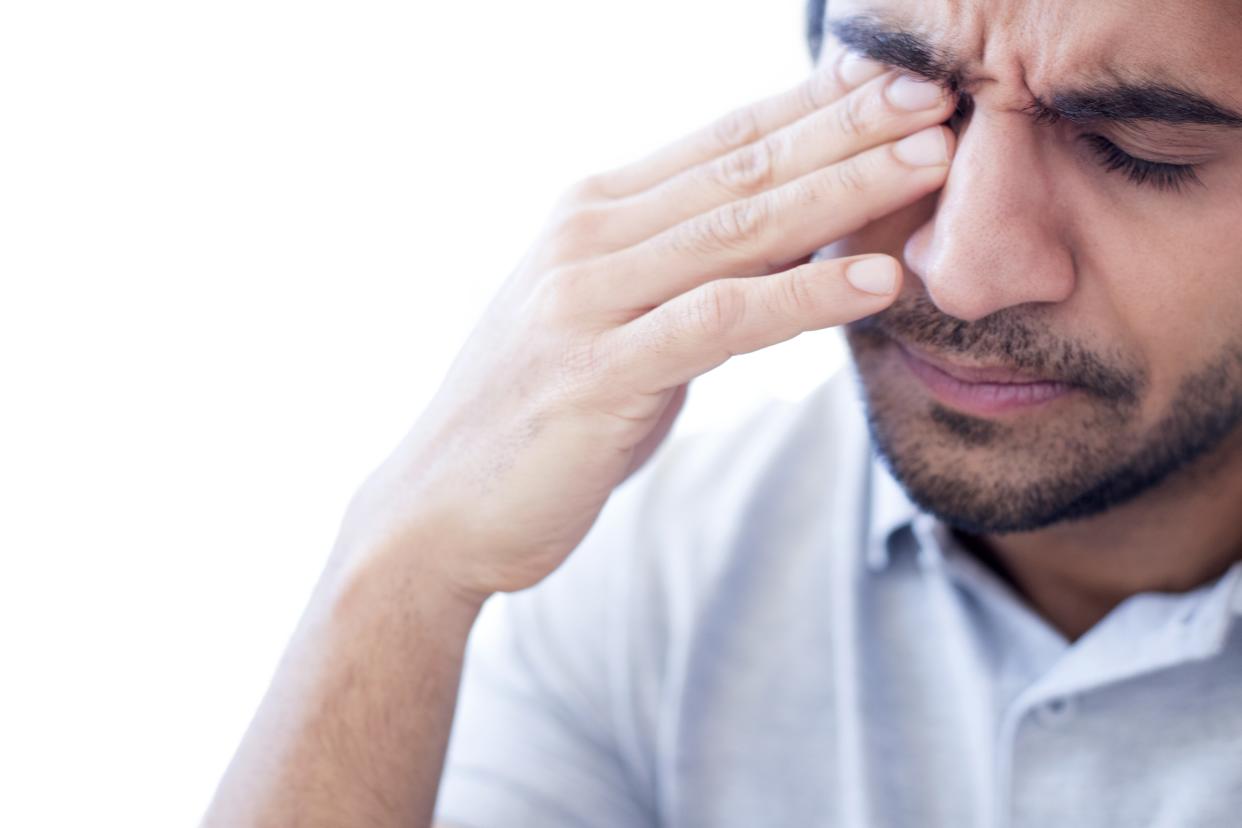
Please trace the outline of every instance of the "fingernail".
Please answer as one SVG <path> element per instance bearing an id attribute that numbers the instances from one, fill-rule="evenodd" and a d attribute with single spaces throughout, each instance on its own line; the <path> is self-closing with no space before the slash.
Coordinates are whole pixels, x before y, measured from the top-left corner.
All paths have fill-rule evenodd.
<path id="1" fill-rule="evenodd" d="M 838 76 L 844 84 L 852 88 L 866 81 L 883 73 L 886 69 L 879 63 L 852 52 L 845 52 L 838 65 Z"/>
<path id="2" fill-rule="evenodd" d="M 863 292 L 880 295 L 891 294 L 897 284 L 897 274 L 893 260 L 885 257 L 872 257 L 853 262 L 846 269 L 846 278 L 852 286 Z"/>
<path id="3" fill-rule="evenodd" d="M 935 126 L 923 130 L 903 139 L 894 146 L 894 154 L 905 163 L 915 166 L 931 166 L 944 164 L 949 161 L 947 144 L 941 126 Z"/>
<path id="4" fill-rule="evenodd" d="M 944 99 L 942 90 L 940 86 L 930 81 L 919 80 L 909 75 L 899 75 L 887 86 L 887 97 L 894 106 L 907 111 L 917 111 L 934 107 L 941 103 Z"/>

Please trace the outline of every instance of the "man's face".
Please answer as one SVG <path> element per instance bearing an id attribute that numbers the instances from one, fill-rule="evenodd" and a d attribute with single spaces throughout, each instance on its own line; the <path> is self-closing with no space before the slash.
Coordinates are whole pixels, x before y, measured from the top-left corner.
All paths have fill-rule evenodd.
<path id="1" fill-rule="evenodd" d="M 831 0 L 828 25 L 835 34 L 822 59 L 833 60 L 840 45 L 930 77 L 962 92 L 955 159 L 942 192 L 826 249 L 834 255 L 882 251 L 901 258 L 908 272 L 903 293 L 889 310 L 847 327 L 847 336 L 863 380 L 873 434 L 896 476 L 919 504 L 960 528 L 976 532 L 1028 531 L 1099 512 L 1172 482 L 1172 473 L 1197 459 L 1233 457 L 1242 421 L 1242 116 L 1242 4 L 1217 0 L 1134 0 L 1124 3 L 1029 0 Z"/>

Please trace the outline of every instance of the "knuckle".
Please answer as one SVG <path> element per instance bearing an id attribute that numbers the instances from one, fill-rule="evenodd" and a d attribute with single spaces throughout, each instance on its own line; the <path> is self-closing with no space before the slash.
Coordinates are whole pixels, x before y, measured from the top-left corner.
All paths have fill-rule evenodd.
<path id="1" fill-rule="evenodd" d="M 761 199 L 754 198 L 730 202 L 678 227 L 671 239 L 671 244 L 677 251 L 696 256 L 709 256 L 724 251 L 736 252 L 744 250 L 752 238 L 759 232 L 766 221 L 764 215 L 766 208 L 760 205 Z"/>
<path id="2" fill-rule="evenodd" d="M 722 279 L 707 284 L 692 292 L 686 305 L 685 325 L 693 334 L 701 336 L 716 336 L 737 326 L 743 319 L 745 312 L 745 295 L 738 287 L 736 280 Z"/>
<path id="3" fill-rule="evenodd" d="M 813 112 L 830 105 L 838 96 L 839 92 L 836 78 L 830 73 L 820 71 L 812 73 L 805 83 L 799 88 L 800 102 L 804 111 Z"/>
<path id="4" fill-rule="evenodd" d="M 610 218 L 610 212 L 606 208 L 596 207 L 581 207 L 565 214 L 560 223 L 558 230 L 559 234 L 575 240 L 595 240 L 603 235 Z"/>
<path id="5" fill-rule="evenodd" d="M 863 94 L 856 92 L 840 100 L 835 109 L 837 115 L 836 126 L 839 132 L 848 139 L 861 139 L 867 134 L 869 118 L 867 110 L 868 98 Z"/>
<path id="6" fill-rule="evenodd" d="M 732 112 L 721 118 L 713 126 L 713 138 L 718 145 L 727 150 L 731 150 L 752 143 L 761 137 L 758 119 L 753 109 L 749 107 L 743 107 Z"/>
<path id="7" fill-rule="evenodd" d="M 804 271 L 795 269 L 779 280 L 781 287 L 776 293 L 777 297 L 775 311 L 782 314 L 797 316 L 816 306 L 815 286 Z"/>
<path id="8" fill-rule="evenodd" d="M 570 265 L 560 265 L 547 272 L 535 291 L 535 301 L 540 318 L 548 320 L 566 321 L 583 312 L 585 298 L 584 284 L 591 276 L 584 267 Z"/>
<path id="9" fill-rule="evenodd" d="M 802 208 L 813 207 L 826 200 L 822 187 L 822 181 L 814 176 L 808 176 L 790 183 L 785 192 L 785 201 L 791 207 Z"/>
<path id="10" fill-rule="evenodd" d="M 855 156 L 836 165 L 832 168 L 834 173 L 834 185 L 840 193 L 850 196 L 857 196 L 866 192 L 870 177 L 867 163 L 863 161 L 861 156 Z"/>
<path id="11" fill-rule="evenodd" d="M 586 257 L 600 251 L 606 244 L 611 216 L 610 211 L 605 208 L 584 206 L 564 212 L 557 221 L 549 243 L 548 254 L 553 262 L 567 262 Z"/>
<path id="12" fill-rule="evenodd" d="M 767 222 L 767 209 L 765 200 L 760 198 L 749 198 L 731 202 L 711 212 L 706 223 L 706 229 L 712 241 L 720 246 L 734 247 L 753 239 L 761 234 Z"/>
<path id="13" fill-rule="evenodd" d="M 566 189 L 561 198 L 561 203 L 568 205 L 586 204 L 606 198 L 607 191 L 602 175 L 595 174 L 579 179 Z"/>
<path id="14" fill-rule="evenodd" d="M 774 181 L 774 148 L 768 140 L 762 140 L 747 145 L 727 155 L 713 165 L 712 175 L 718 184 L 731 193 L 742 195 L 749 195 L 767 189 Z"/>

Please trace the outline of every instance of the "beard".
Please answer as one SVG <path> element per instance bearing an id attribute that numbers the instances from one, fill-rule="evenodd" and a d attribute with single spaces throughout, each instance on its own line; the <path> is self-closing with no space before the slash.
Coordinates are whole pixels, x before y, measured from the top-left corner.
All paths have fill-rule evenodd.
<path id="1" fill-rule="evenodd" d="M 978 535 L 1028 532 L 1106 512 L 1167 484 L 1179 473 L 1218 451 L 1242 421 L 1242 343 L 1227 348 L 1180 380 L 1168 406 L 1146 426 L 1141 413 L 1151 385 L 1146 371 L 1122 355 L 1053 336 L 1040 308 L 1010 307 L 971 323 L 943 314 L 925 295 L 902 297 L 885 311 L 846 326 L 846 335 L 857 367 L 873 446 L 891 473 L 918 506 L 960 531 Z M 900 362 L 898 342 L 969 363 L 1002 365 L 1072 387 L 1072 394 L 1050 403 L 1048 410 L 1007 422 L 968 415 L 937 402 Z"/>

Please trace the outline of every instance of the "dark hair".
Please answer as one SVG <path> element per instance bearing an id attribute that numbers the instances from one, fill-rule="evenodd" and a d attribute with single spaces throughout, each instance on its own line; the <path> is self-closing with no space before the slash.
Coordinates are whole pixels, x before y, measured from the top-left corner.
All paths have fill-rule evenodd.
<path id="1" fill-rule="evenodd" d="M 806 33 L 809 51 L 813 62 L 817 62 L 821 50 L 823 34 L 823 22 L 826 10 L 827 0 L 807 0 L 806 23 Z"/>

